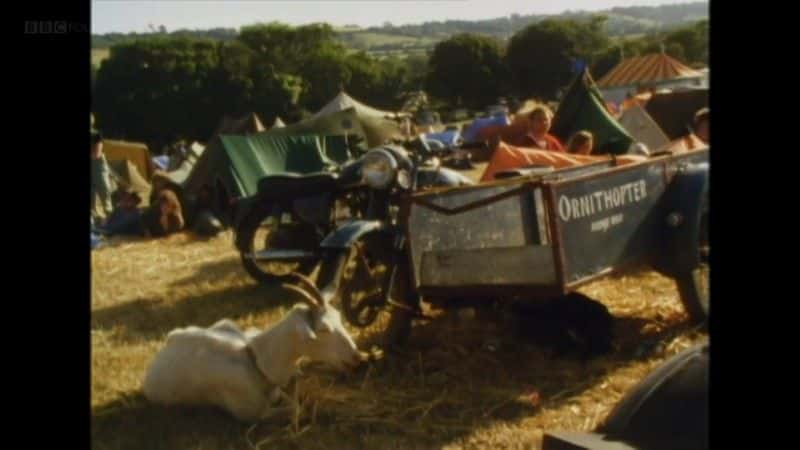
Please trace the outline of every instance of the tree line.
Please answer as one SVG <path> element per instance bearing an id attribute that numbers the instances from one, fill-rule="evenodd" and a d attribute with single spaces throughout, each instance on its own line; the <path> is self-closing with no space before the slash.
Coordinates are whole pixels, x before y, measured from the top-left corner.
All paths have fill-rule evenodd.
<path id="1" fill-rule="evenodd" d="M 378 58 L 345 48 L 330 25 L 318 24 L 295 27 L 276 23 L 244 27 L 233 39 L 220 40 L 188 36 L 161 36 L 135 40 L 111 46 L 109 57 L 92 70 L 93 109 L 99 127 L 110 136 L 147 142 L 158 151 L 162 145 L 179 140 L 207 140 L 223 115 L 239 115 L 252 111 L 270 123 L 278 116 L 290 123 L 317 111 L 343 88 L 352 96 L 378 108 L 397 109 L 403 104 L 403 93 L 423 89 L 441 103 L 475 109 L 483 108 L 501 96 L 536 97 L 552 101 L 571 80 L 579 61 L 589 65 L 595 78 L 599 78 L 622 58 L 661 50 L 688 63 L 705 64 L 708 56 L 708 21 L 666 32 L 625 40 L 613 40 L 605 31 L 605 16 L 596 16 L 588 20 L 547 20 L 525 27 L 506 41 L 484 35 L 460 34 L 439 42 L 426 56 Z"/>

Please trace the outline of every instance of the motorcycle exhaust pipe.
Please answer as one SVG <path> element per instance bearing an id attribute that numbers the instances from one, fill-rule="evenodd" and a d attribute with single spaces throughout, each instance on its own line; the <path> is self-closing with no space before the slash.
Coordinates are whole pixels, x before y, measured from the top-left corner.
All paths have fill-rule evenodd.
<path id="1" fill-rule="evenodd" d="M 260 262 L 293 262 L 306 259 L 314 259 L 318 257 L 316 253 L 308 251 L 292 249 L 272 249 L 244 254 L 245 258 Z"/>

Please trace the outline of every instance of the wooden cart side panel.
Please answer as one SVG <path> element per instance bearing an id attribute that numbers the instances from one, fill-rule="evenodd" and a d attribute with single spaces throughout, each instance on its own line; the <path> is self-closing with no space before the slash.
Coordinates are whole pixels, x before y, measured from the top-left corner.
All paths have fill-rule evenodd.
<path id="1" fill-rule="evenodd" d="M 503 185 L 501 186 L 488 186 L 483 189 L 455 190 L 426 197 L 426 202 L 452 210 L 492 197 L 501 197 L 496 201 L 477 208 L 464 210 L 456 214 L 448 214 L 411 202 L 408 224 L 410 250 L 413 268 L 412 272 L 415 286 L 420 287 L 420 271 L 423 253 L 431 251 L 468 250 L 495 248 L 522 247 L 540 243 L 541 235 L 536 214 L 531 213 L 536 210 L 533 192 L 527 189 L 510 196 L 500 196 L 509 191 L 519 190 L 520 185 Z"/>
<path id="2" fill-rule="evenodd" d="M 521 247 L 491 248 L 468 250 L 427 251 L 422 254 L 420 276 L 422 285 L 430 287 L 457 287 L 469 285 L 497 286 L 521 284 L 526 285 L 553 285 L 556 281 L 555 266 L 552 260 L 552 248 L 545 246 L 523 246 Z"/>
<path id="3" fill-rule="evenodd" d="M 625 170 L 616 170 L 606 176 L 572 180 L 552 185 L 554 197 L 554 224 L 560 237 L 566 269 L 565 277 L 562 281 L 568 286 L 577 284 L 586 279 L 609 273 L 616 267 L 628 265 L 636 261 L 647 261 L 652 252 L 658 251 L 658 244 L 664 218 L 660 199 L 667 188 L 664 173 L 666 165 L 660 161 L 651 164 L 637 165 Z"/>

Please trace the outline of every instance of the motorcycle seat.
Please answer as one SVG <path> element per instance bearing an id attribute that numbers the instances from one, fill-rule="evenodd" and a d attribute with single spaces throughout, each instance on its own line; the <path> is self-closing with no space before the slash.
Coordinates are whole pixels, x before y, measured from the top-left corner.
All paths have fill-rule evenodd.
<path id="1" fill-rule="evenodd" d="M 271 175 L 264 177 L 258 182 L 257 187 L 258 195 L 270 199 L 279 199 L 289 197 L 299 197 L 313 195 L 334 190 L 337 186 L 338 174 L 330 172 L 317 172 L 308 174 L 290 173 L 285 173 L 277 175 Z"/>

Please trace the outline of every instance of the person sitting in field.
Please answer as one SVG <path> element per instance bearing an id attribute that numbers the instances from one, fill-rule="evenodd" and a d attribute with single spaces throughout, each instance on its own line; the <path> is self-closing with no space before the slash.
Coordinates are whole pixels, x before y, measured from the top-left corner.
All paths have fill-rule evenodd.
<path id="1" fill-rule="evenodd" d="M 710 142 L 710 132 L 709 128 L 710 114 L 709 108 L 701 108 L 694 116 L 692 129 L 689 134 L 673 141 L 660 150 L 673 153 L 682 153 L 703 148 L 708 147 Z"/>
<path id="2" fill-rule="evenodd" d="M 177 196 L 173 190 L 169 189 L 161 189 L 155 196 L 155 200 L 143 217 L 144 232 L 146 236 L 166 236 L 179 231 L 183 229 L 185 225 L 182 208 Z"/>
<path id="3" fill-rule="evenodd" d="M 569 140 L 567 146 L 567 152 L 572 154 L 589 155 L 593 152 L 593 136 L 590 131 L 583 130 L 575 133 Z"/>
<path id="4" fill-rule="evenodd" d="M 112 175 L 105 155 L 103 151 L 103 138 L 100 132 L 96 130 L 91 130 L 90 152 L 91 170 L 91 199 L 90 208 L 94 223 L 99 223 L 103 218 L 107 217 L 111 214 L 113 207 L 111 199 L 112 183 Z M 100 201 L 99 209 L 97 203 L 98 197 Z"/>
<path id="5" fill-rule="evenodd" d="M 515 146 L 527 148 L 534 148 L 543 150 L 563 152 L 565 151 L 563 146 L 557 138 L 549 133 L 551 127 L 553 115 L 552 111 L 546 105 L 536 105 L 527 116 L 527 128 L 525 133 L 519 136 L 512 138 L 508 143 Z"/>
<path id="6" fill-rule="evenodd" d="M 105 222 L 103 226 L 97 227 L 97 231 L 101 234 L 106 235 L 115 235 L 119 234 L 128 235 L 138 235 L 142 233 L 141 222 L 142 215 L 139 206 L 142 200 L 138 193 L 122 189 L 118 189 L 112 196 L 114 199 L 115 205 L 114 210 Z"/>

